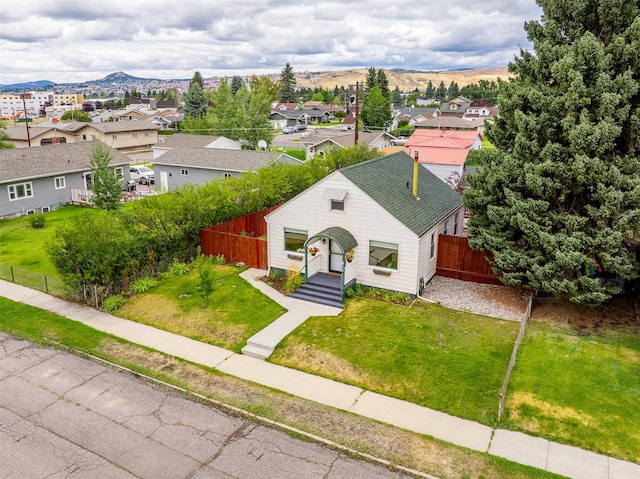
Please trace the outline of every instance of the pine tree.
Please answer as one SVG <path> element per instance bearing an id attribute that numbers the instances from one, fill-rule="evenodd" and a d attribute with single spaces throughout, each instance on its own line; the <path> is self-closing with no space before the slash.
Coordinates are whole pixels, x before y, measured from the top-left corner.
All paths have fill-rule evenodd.
<path id="1" fill-rule="evenodd" d="M 640 276 L 639 265 L 625 242 L 640 235 L 640 0 L 538 0 L 544 11 L 542 20 L 525 23 L 525 28 L 536 52 L 522 51 L 509 68 L 514 77 L 506 82 L 500 82 L 498 100 L 500 115 L 486 133 L 496 149 L 484 171 L 469 178 L 472 188 L 464 193 L 465 205 L 474 213 L 468 222 L 471 247 L 493 252 L 492 264 L 506 284 L 525 287 L 567 298 L 577 303 L 595 305 L 607 301 L 619 288 L 601 279 L 611 275 L 629 279 Z"/>
<path id="2" fill-rule="evenodd" d="M 383 96 L 379 86 L 374 86 L 370 91 L 364 102 L 361 115 L 363 126 L 371 128 L 382 128 L 388 126 L 391 120 L 392 114 L 389 101 Z"/>
<path id="3" fill-rule="evenodd" d="M 293 69 L 289 63 L 287 63 L 281 72 L 280 78 L 280 82 L 281 86 L 278 95 L 278 101 L 286 103 L 292 103 L 296 101 L 296 97 L 294 88 L 296 84 L 296 78 Z"/>
<path id="4" fill-rule="evenodd" d="M 435 93 L 435 98 L 436 100 L 441 102 L 447 99 L 447 89 L 443 81 L 441 81 Z"/>
<path id="5" fill-rule="evenodd" d="M 367 70 L 364 87 L 364 96 L 368 96 L 369 93 L 373 87 L 378 86 L 378 75 L 377 71 L 375 67 L 368 67 Z"/>
<path id="6" fill-rule="evenodd" d="M 206 94 L 204 88 L 204 82 L 200 73 L 196 71 L 190 83 L 185 99 L 184 111 L 185 115 L 195 118 L 202 118 L 206 115 L 208 103 Z"/>
<path id="7" fill-rule="evenodd" d="M 458 84 L 454 81 L 452 81 L 449 86 L 448 90 L 447 91 L 448 98 L 452 99 L 459 95 L 459 89 L 460 91 Z"/>
<path id="8" fill-rule="evenodd" d="M 239 76 L 236 75 L 232 77 L 231 88 L 232 94 L 235 96 L 238 91 L 239 90 L 243 88 L 244 88 L 244 83 L 243 79 Z"/>
<path id="9" fill-rule="evenodd" d="M 396 84 L 396 86 L 392 94 L 392 103 L 396 106 L 401 106 L 403 103 L 403 99 L 402 95 L 398 86 Z"/>
<path id="10" fill-rule="evenodd" d="M 426 89 L 425 96 L 428 99 L 433 99 L 435 94 L 435 89 L 431 81 L 430 80 Z"/>
<path id="11" fill-rule="evenodd" d="M 380 89 L 382 94 L 385 98 L 390 99 L 391 96 L 389 88 L 389 82 L 387 76 L 383 69 L 379 69 L 377 73 L 377 85 Z"/>

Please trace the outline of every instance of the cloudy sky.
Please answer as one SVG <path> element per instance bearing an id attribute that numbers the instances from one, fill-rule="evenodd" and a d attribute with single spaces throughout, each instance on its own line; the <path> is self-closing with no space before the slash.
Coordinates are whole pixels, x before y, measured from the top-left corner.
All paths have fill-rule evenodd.
<path id="1" fill-rule="evenodd" d="M 310 2 L 274 0 L 3 0 L 0 15 L 0 84 L 42 80 L 73 82 L 97 79 L 118 70 L 137 76 L 160 78 L 190 78 L 197 69 L 205 76 L 279 72 L 288 61 L 297 72 L 365 67 L 434 70 L 469 68 L 504 67 L 523 49 L 531 48 L 523 29 L 524 21 L 540 19 L 541 11 L 534 0 L 315 0 Z"/>

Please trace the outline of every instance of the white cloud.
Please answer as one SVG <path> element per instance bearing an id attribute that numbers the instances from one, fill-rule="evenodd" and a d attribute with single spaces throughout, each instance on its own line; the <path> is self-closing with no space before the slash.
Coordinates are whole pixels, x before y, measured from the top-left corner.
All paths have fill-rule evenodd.
<path id="1" fill-rule="evenodd" d="M 422 69 L 470 68 L 504 66 L 523 48 L 530 48 L 523 28 L 524 22 L 541 18 L 541 11 L 534 0 L 514 0 L 391 2 L 387 0 L 318 0 L 312 3 L 244 0 L 229 2 L 202 0 L 179 2 L 164 0 L 111 0 L 107 2 L 68 0 L 62 4 L 48 0 L 4 0 L 0 28 L 0 45 L 3 67 L 0 73 L 0 84 L 44 79 L 60 82 L 91 80 L 119 70 L 139 76 L 162 78 L 189 78 L 196 69 L 206 75 L 278 72 L 287 61 L 298 71 L 366 67 Z"/>

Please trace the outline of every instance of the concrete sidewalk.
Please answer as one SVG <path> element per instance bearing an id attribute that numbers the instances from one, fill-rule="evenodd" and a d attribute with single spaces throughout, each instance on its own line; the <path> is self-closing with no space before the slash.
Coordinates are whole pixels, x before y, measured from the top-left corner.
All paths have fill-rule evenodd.
<path id="1" fill-rule="evenodd" d="M 120 318 L 83 306 L 67 302 L 40 292 L 0 280 L 0 296 L 59 314 L 73 320 L 79 321 L 96 329 L 186 360 L 217 369 L 222 372 L 326 405 L 331 406 L 455 444 L 576 479 L 636 479 L 640 477 L 640 465 L 622 461 L 592 452 L 507 430 L 495 429 L 424 407 L 288 368 L 272 364 L 256 358 L 240 354 Z M 256 278 L 260 271 L 249 270 L 248 277 Z M 292 306 L 285 301 L 284 307 Z"/>

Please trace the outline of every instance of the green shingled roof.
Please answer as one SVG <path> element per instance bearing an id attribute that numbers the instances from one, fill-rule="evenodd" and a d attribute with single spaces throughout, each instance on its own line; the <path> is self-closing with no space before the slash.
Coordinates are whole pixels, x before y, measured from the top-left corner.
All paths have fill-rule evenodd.
<path id="1" fill-rule="evenodd" d="M 418 171 L 418 200 L 412 196 L 413 168 L 413 159 L 404 152 L 396 153 L 344 168 L 339 171 L 381 206 L 417 235 L 421 236 L 460 206 L 463 197 L 420 164 Z"/>
<path id="2" fill-rule="evenodd" d="M 357 246 L 357 241 L 350 232 L 343 228 L 339 227 L 329 227 L 314 235 L 306 241 L 307 245 L 313 238 L 320 237 L 326 237 L 338 243 L 342 248 L 345 253 L 353 249 Z"/>

